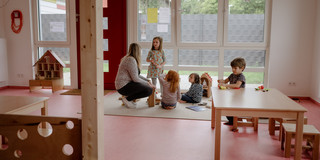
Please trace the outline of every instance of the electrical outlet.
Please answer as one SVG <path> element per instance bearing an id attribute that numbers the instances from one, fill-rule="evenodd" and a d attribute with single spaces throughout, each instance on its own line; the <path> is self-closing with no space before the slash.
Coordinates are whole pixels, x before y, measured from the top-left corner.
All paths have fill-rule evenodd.
<path id="1" fill-rule="evenodd" d="M 296 86 L 296 83 L 294 82 L 289 82 L 289 84 L 288 82 L 289 86 Z"/>
<path id="2" fill-rule="evenodd" d="M 19 78 L 23 78 L 24 76 L 24 74 L 20 73 L 21 74 L 17 74 L 18 79 Z"/>

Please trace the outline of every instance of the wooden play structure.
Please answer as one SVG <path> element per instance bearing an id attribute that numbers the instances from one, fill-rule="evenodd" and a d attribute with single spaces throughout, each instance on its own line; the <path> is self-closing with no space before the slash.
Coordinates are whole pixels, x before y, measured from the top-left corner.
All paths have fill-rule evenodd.
<path id="1" fill-rule="evenodd" d="M 69 160 L 82 159 L 82 147 L 81 119 L 76 118 L 58 117 L 16 115 L 8 114 L 0 114 L 0 134 L 2 137 L 0 140 L 0 155 L 1 159 L 50 159 Z M 43 126 L 45 124 L 45 129 Z"/>
<path id="2" fill-rule="evenodd" d="M 148 102 L 148 106 L 150 107 L 154 107 L 156 103 L 155 93 L 156 95 L 155 91 L 156 92 L 154 88 L 152 93 L 147 100 Z"/>
<path id="3" fill-rule="evenodd" d="M 63 67 L 65 67 L 65 65 L 61 59 L 51 50 L 47 50 L 44 54 L 34 65 L 36 73 L 35 76 L 35 80 L 30 80 L 29 82 L 30 92 L 34 90 L 46 87 L 50 87 L 52 88 L 52 92 L 63 89 L 64 84 L 63 81 Z"/>
<path id="4" fill-rule="evenodd" d="M 211 97 L 211 93 L 212 95 L 211 91 L 212 83 L 212 79 L 208 73 L 203 73 L 201 76 L 201 83 L 203 86 L 203 97 Z"/>

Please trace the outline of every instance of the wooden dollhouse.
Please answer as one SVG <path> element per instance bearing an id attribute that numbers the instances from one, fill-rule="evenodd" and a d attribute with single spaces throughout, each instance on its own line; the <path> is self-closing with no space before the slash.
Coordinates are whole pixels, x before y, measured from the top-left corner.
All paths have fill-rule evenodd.
<path id="1" fill-rule="evenodd" d="M 61 59 L 51 50 L 47 50 L 44 54 L 34 65 L 35 69 L 35 80 L 30 80 L 29 82 L 30 92 L 33 90 L 40 88 L 43 88 L 48 86 L 52 87 L 52 92 L 63 89 L 63 67 L 65 67 L 65 65 Z"/>
<path id="2" fill-rule="evenodd" d="M 201 78 L 201 83 L 203 86 L 203 97 L 211 97 L 212 92 L 211 91 L 212 83 L 212 79 L 208 73 L 204 73 L 202 74 L 200 80 Z"/>

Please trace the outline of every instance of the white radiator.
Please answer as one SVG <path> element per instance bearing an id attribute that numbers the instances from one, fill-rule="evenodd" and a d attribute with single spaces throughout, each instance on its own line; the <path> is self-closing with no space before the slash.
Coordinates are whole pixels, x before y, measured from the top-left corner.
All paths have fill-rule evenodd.
<path id="1" fill-rule="evenodd" d="M 6 86 L 8 82 L 8 66 L 7 53 L 6 40 L 4 38 L 0 38 L 0 87 L 2 86 Z"/>

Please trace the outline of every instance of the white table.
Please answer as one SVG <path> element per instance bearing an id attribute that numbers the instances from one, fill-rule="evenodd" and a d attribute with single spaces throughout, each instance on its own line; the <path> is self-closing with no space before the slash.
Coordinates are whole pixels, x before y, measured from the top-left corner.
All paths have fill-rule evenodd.
<path id="1" fill-rule="evenodd" d="M 212 106 L 212 128 L 215 128 L 215 160 L 220 160 L 221 133 L 221 116 L 249 116 L 253 117 L 286 118 L 296 118 L 297 120 L 296 129 L 297 127 L 297 133 L 295 139 L 295 159 L 297 160 L 301 159 L 302 147 L 302 140 L 304 112 L 308 111 L 304 107 L 295 102 L 282 93 L 276 89 L 271 89 L 267 92 L 257 91 L 253 88 L 247 88 L 224 90 L 220 90 L 216 87 L 212 87 L 212 99 L 213 97 Z"/>
<path id="2" fill-rule="evenodd" d="M 3 114 L 27 114 L 36 110 L 41 109 L 41 115 L 48 115 L 47 107 L 48 105 L 48 97 L 39 97 L 21 96 L 0 96 L 0 113 Z"/>

